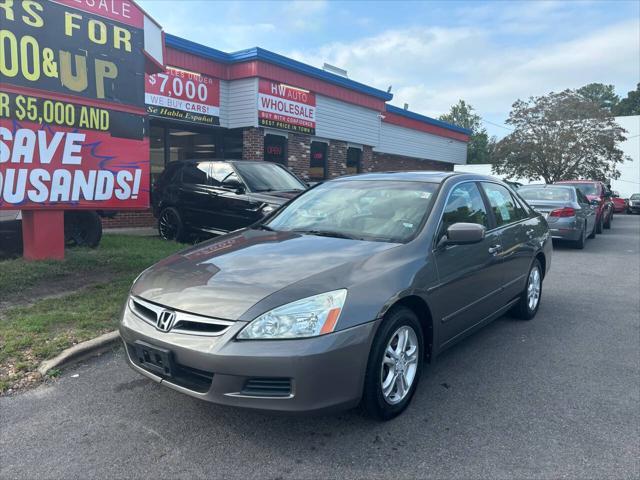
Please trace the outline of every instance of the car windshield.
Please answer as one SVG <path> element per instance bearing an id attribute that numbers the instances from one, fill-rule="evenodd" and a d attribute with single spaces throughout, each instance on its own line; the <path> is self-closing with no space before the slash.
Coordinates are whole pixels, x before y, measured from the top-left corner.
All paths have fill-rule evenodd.
<path id="1" fill-rule="evenodd" d="M 590 195 L 594 196 L 599 194 L 598 191 L 596 184 L 590 183 L 572 183 L 572 186 L 573 185 L 579 189 L 584 195 Z"/>
<path id="2" fill-rule="evenodd" d="M 555 186 L 542 186 L 528 186 L 519 188 L 517 191 L 520 196 L 526 200 L 532 201 L 536 200 L 547 201 L 574 201 L 574 192 L 572 188 Z"/>
<path id="3" fill-rule="evenodd" d="M 424 220 L 437 187 L 434 183 L 403 181 L 386 181 L 352 180 L 341 182 L 329 182 L 321 185 L 300 196 L 267 222 L 268 227 L 276 230 L 297 232 L 338 237 L 398 243 L 408 241 L 416 235 Z"/>
<path id="4" fill-rule="evenodd" d="M 256 192 L 281 191 L 291 191 L 296 190 L 301 191 L 305 189 L 305 185 L 294 176 L 283 168 L 278 165 L 271 163 L 251 163 L 235 162 L 234 166 L 251 191 Z"/>
<path id="5" fill-rule="evenodd" d="M 632 194 L 630 197 L 631 200 L 640 200 L 640 194 Z"/>

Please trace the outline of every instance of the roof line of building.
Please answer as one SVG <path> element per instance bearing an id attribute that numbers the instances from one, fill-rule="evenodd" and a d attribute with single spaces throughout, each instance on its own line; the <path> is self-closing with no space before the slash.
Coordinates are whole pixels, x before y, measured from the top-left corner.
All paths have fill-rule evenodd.
<path id="1" fill-rule="evenodd" d="M 377 98 L 387 102 L 393 98 L 393 94 L 366 85 L 306 64 L 258 47 L 228 53 L 170 34 L 165 34 L 166 46 L 221 63 L 232 64 L 256 60 L 262 61 L 279 66 L 292 71 Z M 423 123 L 468 135 L 473 134 L 470 130 L 417 113 L 387 104 L 385 111 Z"/>
<path id="2" fill-rule="evenodd" d="M 392 94 L 306 64 L 258 47 L 243 50 L 231 53 L 224 52 L 169 34 L 165 34 L 165 41 L 167 46 L 219 62 L 232 64 L 254 60 L 260 60 L 315 78 L 383 100 L 388 101 L 394 98 Z"/>
<path id="3" fill-rule="evenodd" d="M 386 110 L 391 113 L 415 120 L 421 122 L 447 129 L 468 135 L 470 135 L 474 132 L 468 129 L 423 115 L 391 105 L 386 105 Z"/>

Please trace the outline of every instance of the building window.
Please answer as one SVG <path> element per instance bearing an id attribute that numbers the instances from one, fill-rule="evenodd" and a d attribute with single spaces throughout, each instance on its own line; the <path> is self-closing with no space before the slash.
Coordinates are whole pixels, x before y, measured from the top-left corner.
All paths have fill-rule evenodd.
<path id="1" fill-rule="evenodd" d="M 264 160 L 267 161 L 281 164 L 286 167 L 287 163 L 286 149 L 287 145 L 287 138 L 283 136 L 279 135 L 268 134 L 264 136 Z"/>
<path id="2" fill-rule="evenodd" d="M 151 185 L 154 185 L 157 179 L 164 170 L 166 161 L 165 148 L 165 130 L 163 127 L 155 126 L 151 126 L 149 135 L 150 139 L 150 159 L 151 181 Z"/>
<path id="3" fill-rule="evenodd" d="M 362 150 L 358 148 L 349 147 L 347 151 L 347 174 L 356 174 L 361 172 L 362 170 L 361 166 Z"/>
<path id="4" fill-rule="evenodd" d="M 216 138 L 212 131 L 183 130 L 175 129 L 169 129 L 169 148 L 171 161 L 197 159 L 209 159 L 216 158 Z"/>
<path id="5" fill-rule="evenodd" d="M 182 128 L 182 124 L 171 122 L 151 121 L 149 134 L 150 140 L 150 165 L 152 186 L 164 170 L 168 162 L 180 160 L 242 159 L 242 148 L 243 142 L 242 129 L 204 128 L 196 126 L 190 127 L 186 125 Z"/>
<path id="6" fill-rule="evenodd" d="M 309 178 L 313 181 L 321 181 L 327 178 L 327 144 L 323 142 L 314 142 L 311 142 L 310 156 L 311 155 L 310 161 Z"/>

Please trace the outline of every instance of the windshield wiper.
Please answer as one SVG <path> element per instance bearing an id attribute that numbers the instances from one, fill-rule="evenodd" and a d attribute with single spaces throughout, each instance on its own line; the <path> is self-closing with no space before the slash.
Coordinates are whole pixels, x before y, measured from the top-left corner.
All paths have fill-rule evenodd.
<path id="1" fill-rule="evenodd" d="M 357 240 L 361 240 L 362 239 L 352 236 L 339 232 L 334 231 L 318 230 L 290 230 L 293 232 L 297 233 L 314 235 L 318 236 L 322 236 L 338 238 Z"/>
<path id="2" fill-rule="evenodd" d="M 269 192 L 276 191 L 276 190 L 272 188 L 268 188 L 266 189 L 262 189 L 252 190 L 257 193 L 260 192 Z"/>

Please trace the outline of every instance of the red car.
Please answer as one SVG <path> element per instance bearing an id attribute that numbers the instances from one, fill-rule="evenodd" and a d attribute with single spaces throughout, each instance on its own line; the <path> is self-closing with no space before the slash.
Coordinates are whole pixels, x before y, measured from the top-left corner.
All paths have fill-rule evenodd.
<path id="1" fill-rule="evenodd" d="M 618 192 L 614 191 L 611 198 L 614 208 L 614 213 L 624 213 L 628 208 L 628 200 L 626 199 L 620 198 L 620 197 Z"/>
<path id="2" fill-rule="evenodd" d="M 560 181 L 554 183 L 572 185 L 578 188 L 590 201 L 596 208 L 596 233 L 602 233 L 604 229 L 610 229 L 614 211 L 614 204 L 612 200 L 612 193 L 609 187 L 600 181 L 592 180 L 571 180 L 567 181 Z"/>

